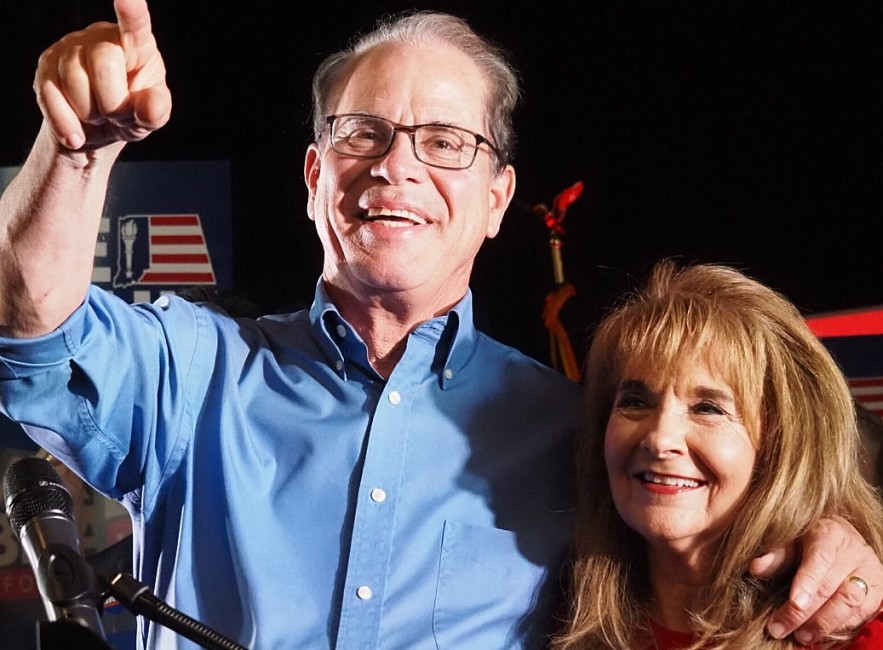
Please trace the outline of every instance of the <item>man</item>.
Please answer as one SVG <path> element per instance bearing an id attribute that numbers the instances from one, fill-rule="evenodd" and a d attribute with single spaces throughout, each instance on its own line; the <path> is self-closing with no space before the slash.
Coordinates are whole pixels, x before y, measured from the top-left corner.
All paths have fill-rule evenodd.
<path id="1" fill-rule="evenodd" d="M 168 121 L 171 101 L 145 0 L 115 0 L 118 25 L 99 24 L 62 39 L 42 56 L 34 84 L 45 119 L 30 157 L 0 202 L 3 225 L 0 314 L 7 340 L 0 342 L 0 398 L 5 410 L 56 455 L 78 469 L 99 489 L 123 500 L 134 517 L 137 573 L 169 604 L 252 647 L 510 648 L 542 646 L 571 519 L 570 435 L 577 420 L 578 390 L 570 381 L 473 330 L 468 284 L 474 258 L 484 238 L 496 235 L 516 184 L 511 164 L 511 112 L 519 93 L 514 75 L 498 52 L 449 15 L 419 15 L 368 36 L 355 51 L 332 56 L 320 67 L 314 82 L 315 140 L 305 155 L 308 211 L 325 249 L 323 272 L 312 310 L 251 324 L 171 297 L 133 308 L 89 286 L 93 247 L 110 168 L 126 141 L 139 140 Z M 788 635 L 820 607 L 804 632 L 815 635 L 861 622 L 883 599 L 883 567 L 846 523 L 831 520 L 803 540 L 806 562 L 793 590 L 796 598 L 770 627 Z M 141 636 L 149 647 L 185 647 L 167 631 L 148 625 Z M 869 583 L 868 594 L 847 578 L 855 573 Z"/>

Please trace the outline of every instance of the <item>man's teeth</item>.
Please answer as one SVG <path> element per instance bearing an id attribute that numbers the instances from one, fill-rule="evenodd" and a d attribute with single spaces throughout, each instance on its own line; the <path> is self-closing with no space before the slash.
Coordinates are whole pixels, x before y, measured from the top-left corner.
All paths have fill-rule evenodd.
<path id="1" fill-rule="evenodd" d="M 643 473 L 642 477 L 644 481 L 667 486 L 696 488 L 700 486 L 700 482 L 692 479 L 670 477 L 657 475 L 649 473 Z"/>
<path id="2" fill-rule="evenodd" d="M 395 225 L 398 220 L 406 220 L 415 225 L 424 225 L 427 221 L 411 211 L 400 209 L 370 208 L 367 213 L 367 218 L 371 220 L 389 218 L 394 220 L 388 223 Z"/>

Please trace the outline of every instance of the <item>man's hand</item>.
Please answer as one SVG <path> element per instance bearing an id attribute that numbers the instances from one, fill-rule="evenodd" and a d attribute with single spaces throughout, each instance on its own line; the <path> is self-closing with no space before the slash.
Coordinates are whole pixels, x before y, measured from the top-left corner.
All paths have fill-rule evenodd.
<path id="1" fill-rule="evenodd" d="M 165 67 L 151 30 L 151 23 L 146 0 L 114 0 L 114 6 L 118 23 L 96 23 L 83 30 L 67 35 L 44 52 L 40 59 L 34 82 L 34 89 L 45 120 L 59 144 L 68 149 L 96 148 L 115 142 L 140 140 L 167 122 L 171 112 L 171 96 L 165 80 Z"/>
<path id="2" fill-rule="evenodd" d="M 776 638 L 782 638 L 793 632 L 796 642 L 806 645 L 823 639 L 834 632 L 850 631 L 859 627 L 879 611 L 883 602 L 883 566 L 871 548 L 847 521 L 839 517 L 831 517 L 821 521 L 800 540 L 803 551 L 802 561 L 792 582 L 789 601 L 775 612 L 768 625 L 769 633 Z M 752 574 L 761 578 L 770 578 L 786 564 L 794 549 L 779 549 L 753 560 L 751 567 Z M 854 577 L 861 580 L 849 580 Z M 863 582 L 867 585 L 867 594 Z"/>

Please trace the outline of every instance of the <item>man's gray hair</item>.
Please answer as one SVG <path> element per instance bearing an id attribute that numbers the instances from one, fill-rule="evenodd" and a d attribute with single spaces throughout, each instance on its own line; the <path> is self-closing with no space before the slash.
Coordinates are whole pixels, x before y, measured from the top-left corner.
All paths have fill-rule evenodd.
<path id="1" fill-rule="evenodd" d="M 326 117 L 343 76 L 352 63 L 369 50 L 382 44 L 403 44 L 424 45 L 440 42 L 456 48 L 471 58 L 483 73 L 490 91 L 485 99 L 485 117 L 488 137 L 499 152 L 497 166 L 500 170 L 513 159 L 516 141 L 513 124 L 513 112 L 521 96 L 518 73 L 510 63 L 507 54 L 501 47 L 477 34 L 464 19 L 448 14 L 428 11 L 418 11 L 382 17 L 372 31 L 355 39 L 348 48 L 328 56 L 317 68 L 312 81 L 312 102 L 314 138 L 318 141 L 327 126 Z"/>

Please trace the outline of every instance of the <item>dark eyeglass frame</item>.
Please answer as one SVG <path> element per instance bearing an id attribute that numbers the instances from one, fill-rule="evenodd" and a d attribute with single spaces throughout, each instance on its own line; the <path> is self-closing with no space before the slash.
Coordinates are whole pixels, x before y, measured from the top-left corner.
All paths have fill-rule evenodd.
<path id="1" fill-rule="evenodd" d="M 436 123 L 430 123 L 411 125 L 405 125 L 376 115 L 355 113 L 330 115 L 325 118 L 328 128 L 330 145 L 335 152 L 343 156 L 359 159 L 378 159 L 387 155 L 391 149 L 397 132 L 403 132 L 408 135 L 412 145 L 412 151 L 416 159 L 422 163 L 435 168 L 458 170 L 469 169 L 474 163 L 480 146 L 485 143 L 498 160 L 502 159 L 500 152 L 491 142 L 488 138 L 481 134 L 462 127 Z M 472 156 L 467 165 L 452 166 L 427 161 L 422 158 L 417 150 L 415 137 L 417 130 L 424 127 L 444 128 L 468 134 L 474 137 L 476 141 Z M 334 130 L 334 124 L 339 119 L 348 117 L 373 119 L 389 124 L 392 129 L 392 135 L 383 152 L 371 155 L 362 155 L 339 150 L 335 147 Z"/>

